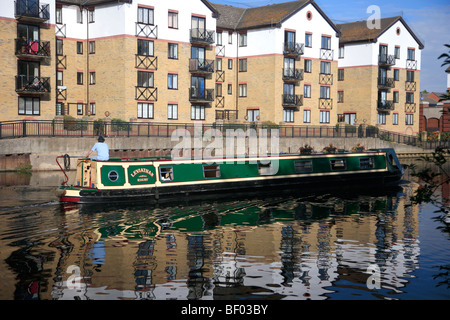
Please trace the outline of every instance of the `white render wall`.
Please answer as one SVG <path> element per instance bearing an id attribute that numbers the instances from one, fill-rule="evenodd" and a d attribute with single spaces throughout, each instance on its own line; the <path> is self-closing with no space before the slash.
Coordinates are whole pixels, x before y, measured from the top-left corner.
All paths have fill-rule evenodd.
<path id="1" fill-rule="evenodd" d="M 402 22 L 398 21 L 387 30 L 378 38 L 376 43 L 346 44 L 344 47 L 344 58 L 339 60 L 339 67 L 369 66 L 370 65 L 374 66 L 378 65 L 379 48 L 380 44 L 388 44 L 388 55 L 394 55 L 395 46 L 400 46 L 400 59 L 396 59 L 396 64 L 392 67 L 407 69 L 407 52 L 408 48 L 415 48 L 415 59 L 417 62 L 417 70 L 420 70 L 421 60 L 421 52 L 419 45 L 405 27 Z M 400 35 L 395 34 L 398 26 L 400 29 Z"/>
<path id="2" fill-rule="evenodd" d="M 141 0 L 135 1 L 131 4 L 125 3 L 117 3 L 95 6 L 95 22 L 87 24 L 87 11 L 83 9 L 83 23 L 81 24 L 76 21 L 78 7 L 73 5 L 63 7 L 63 24 L 66 24 L 66 37 L 76 39 L 87 39 L 87 30 L 89 27 L 89 38 L 92 39 L 126 35 L 132 36 L 136 36 L 136 25 L 138 13 L 138 6 L 141 5 L 154 8 L 154 26 L 157 26 L 158 39 L 168 40 L 180 42 L 190 42 L 191 19 L 192 15 L 200 15 L 206 17 L 206 29 L 216 31 L 216 19 L 212 17 L 212 12 L 204 3 L 199 0 L 194 1 L 176 0 L 155 1 L 153 0 Z M 178 11 L 178 29 L 174 29 L 168 28 L 168 14 L 169 10 Z"/>
<path id="3" fill-rule="evenodd" d="M 0 0 L 0 17 L 11 19 L 15 19 L 15 1 L 13 0 Z M 44 1 L 40 1 L 40 5 L 43 5 L 48 4 L 49 6 L 50 19 L 45 22 L 45 23 L 54 25 L 55 21 L 55 0 L 42 0 Z"/>

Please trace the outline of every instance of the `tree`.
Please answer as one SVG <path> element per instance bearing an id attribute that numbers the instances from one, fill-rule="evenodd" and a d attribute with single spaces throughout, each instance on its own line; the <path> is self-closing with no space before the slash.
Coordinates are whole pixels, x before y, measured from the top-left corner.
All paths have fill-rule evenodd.
<path id="1" fill-rule="evenodd" d="M 440 59 L 444 58 L 444 61 L 441 66 L 442 67 L 448 65 L 450 65 L 450 51 L 449 49 L 449 53 L 443 53 L 437 58 Z M 447 93 L 440 96 L 440 101 L 449 100 L 450 100 L 450 92 L 448 89 Z M 445 44 L 444 46 L 450 49 L 450 44 Z"/>

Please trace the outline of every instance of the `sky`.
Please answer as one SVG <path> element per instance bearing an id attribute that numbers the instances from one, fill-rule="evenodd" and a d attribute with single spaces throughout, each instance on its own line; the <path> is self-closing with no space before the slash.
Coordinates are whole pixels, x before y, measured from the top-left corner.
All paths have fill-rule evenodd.
<path id="1" fill-rule="evenodd" d="M 314 0 L 319 6 L 334 23 L 344 23 L 369 19 L 368 18 L 372 15 L 372 11 L 367 12 L 369 6 L 374 5 L 378 6 L 381 11 L 381 18 L 396 16 L 402 16 L 412 30 L 425 46 L 422 52 L 421 77 L 420 91 L 426 90 L 430 92 L 445 92 L 447 88 L 447 75 L 444 70 L 449 66 L 441 66 L 444 60 L 437 58 L 443 53 L 450 53 L 448 48 L 443 44 L 450 44 L 450 1 L 446 0 L 377 0 L 370 1 L 360 0 Z M 238 7 L 247 8 L 267 5 L 291 1 L 292 0 L 210 0 L 210 2 L 224 4 Z"/>

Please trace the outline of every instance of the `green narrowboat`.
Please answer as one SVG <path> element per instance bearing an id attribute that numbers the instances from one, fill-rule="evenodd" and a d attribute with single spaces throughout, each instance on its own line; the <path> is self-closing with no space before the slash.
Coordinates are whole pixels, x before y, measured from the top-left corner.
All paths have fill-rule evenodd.
<path id="1" fill-rule="evenodd" d="M 76 183 L 69 186 L 66 180 L 60 190 L 61 202 L 88 203 L 156 202 L 165 199 L 181 199 L 195 197 L 213 196 L 248 192 L 277 191 L 282 189 L 307 191 L 314 187 L 322 189 L 333 186 L 382 185 L 399 183 L 404 171 L 393 149 L 379 149 L 360 152 L 345 152 L 329 154 L 323 153 L 301 154 L 286 154 L 258 157 L 195 159 L 171 159 L 160 157 L 133 159 L 111 159 L 107 161 L 98 161 L 87 159 L 77 159 Z"/>

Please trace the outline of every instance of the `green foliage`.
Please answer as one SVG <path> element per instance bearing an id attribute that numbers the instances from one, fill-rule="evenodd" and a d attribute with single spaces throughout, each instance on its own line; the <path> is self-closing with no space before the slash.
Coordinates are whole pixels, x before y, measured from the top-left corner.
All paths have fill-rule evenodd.
<path id="1" fill-rule="evenodd" d="M 131 124 L 128 122 L 117 118 L 113 118 L 111 121 L 111 130 L 114 131 L 126 131 L 131 130 Z"/>
<path id="2" fill-rule="evenodd" d="M 83 130 L 87 130 L 88 124 L 88 122 L 84 120 L 80 119 L 76 119 L 73 117 L 69 115 L 65 115 L 64 118 L 64 129 L 70 131 L 76 131 Z"/>

